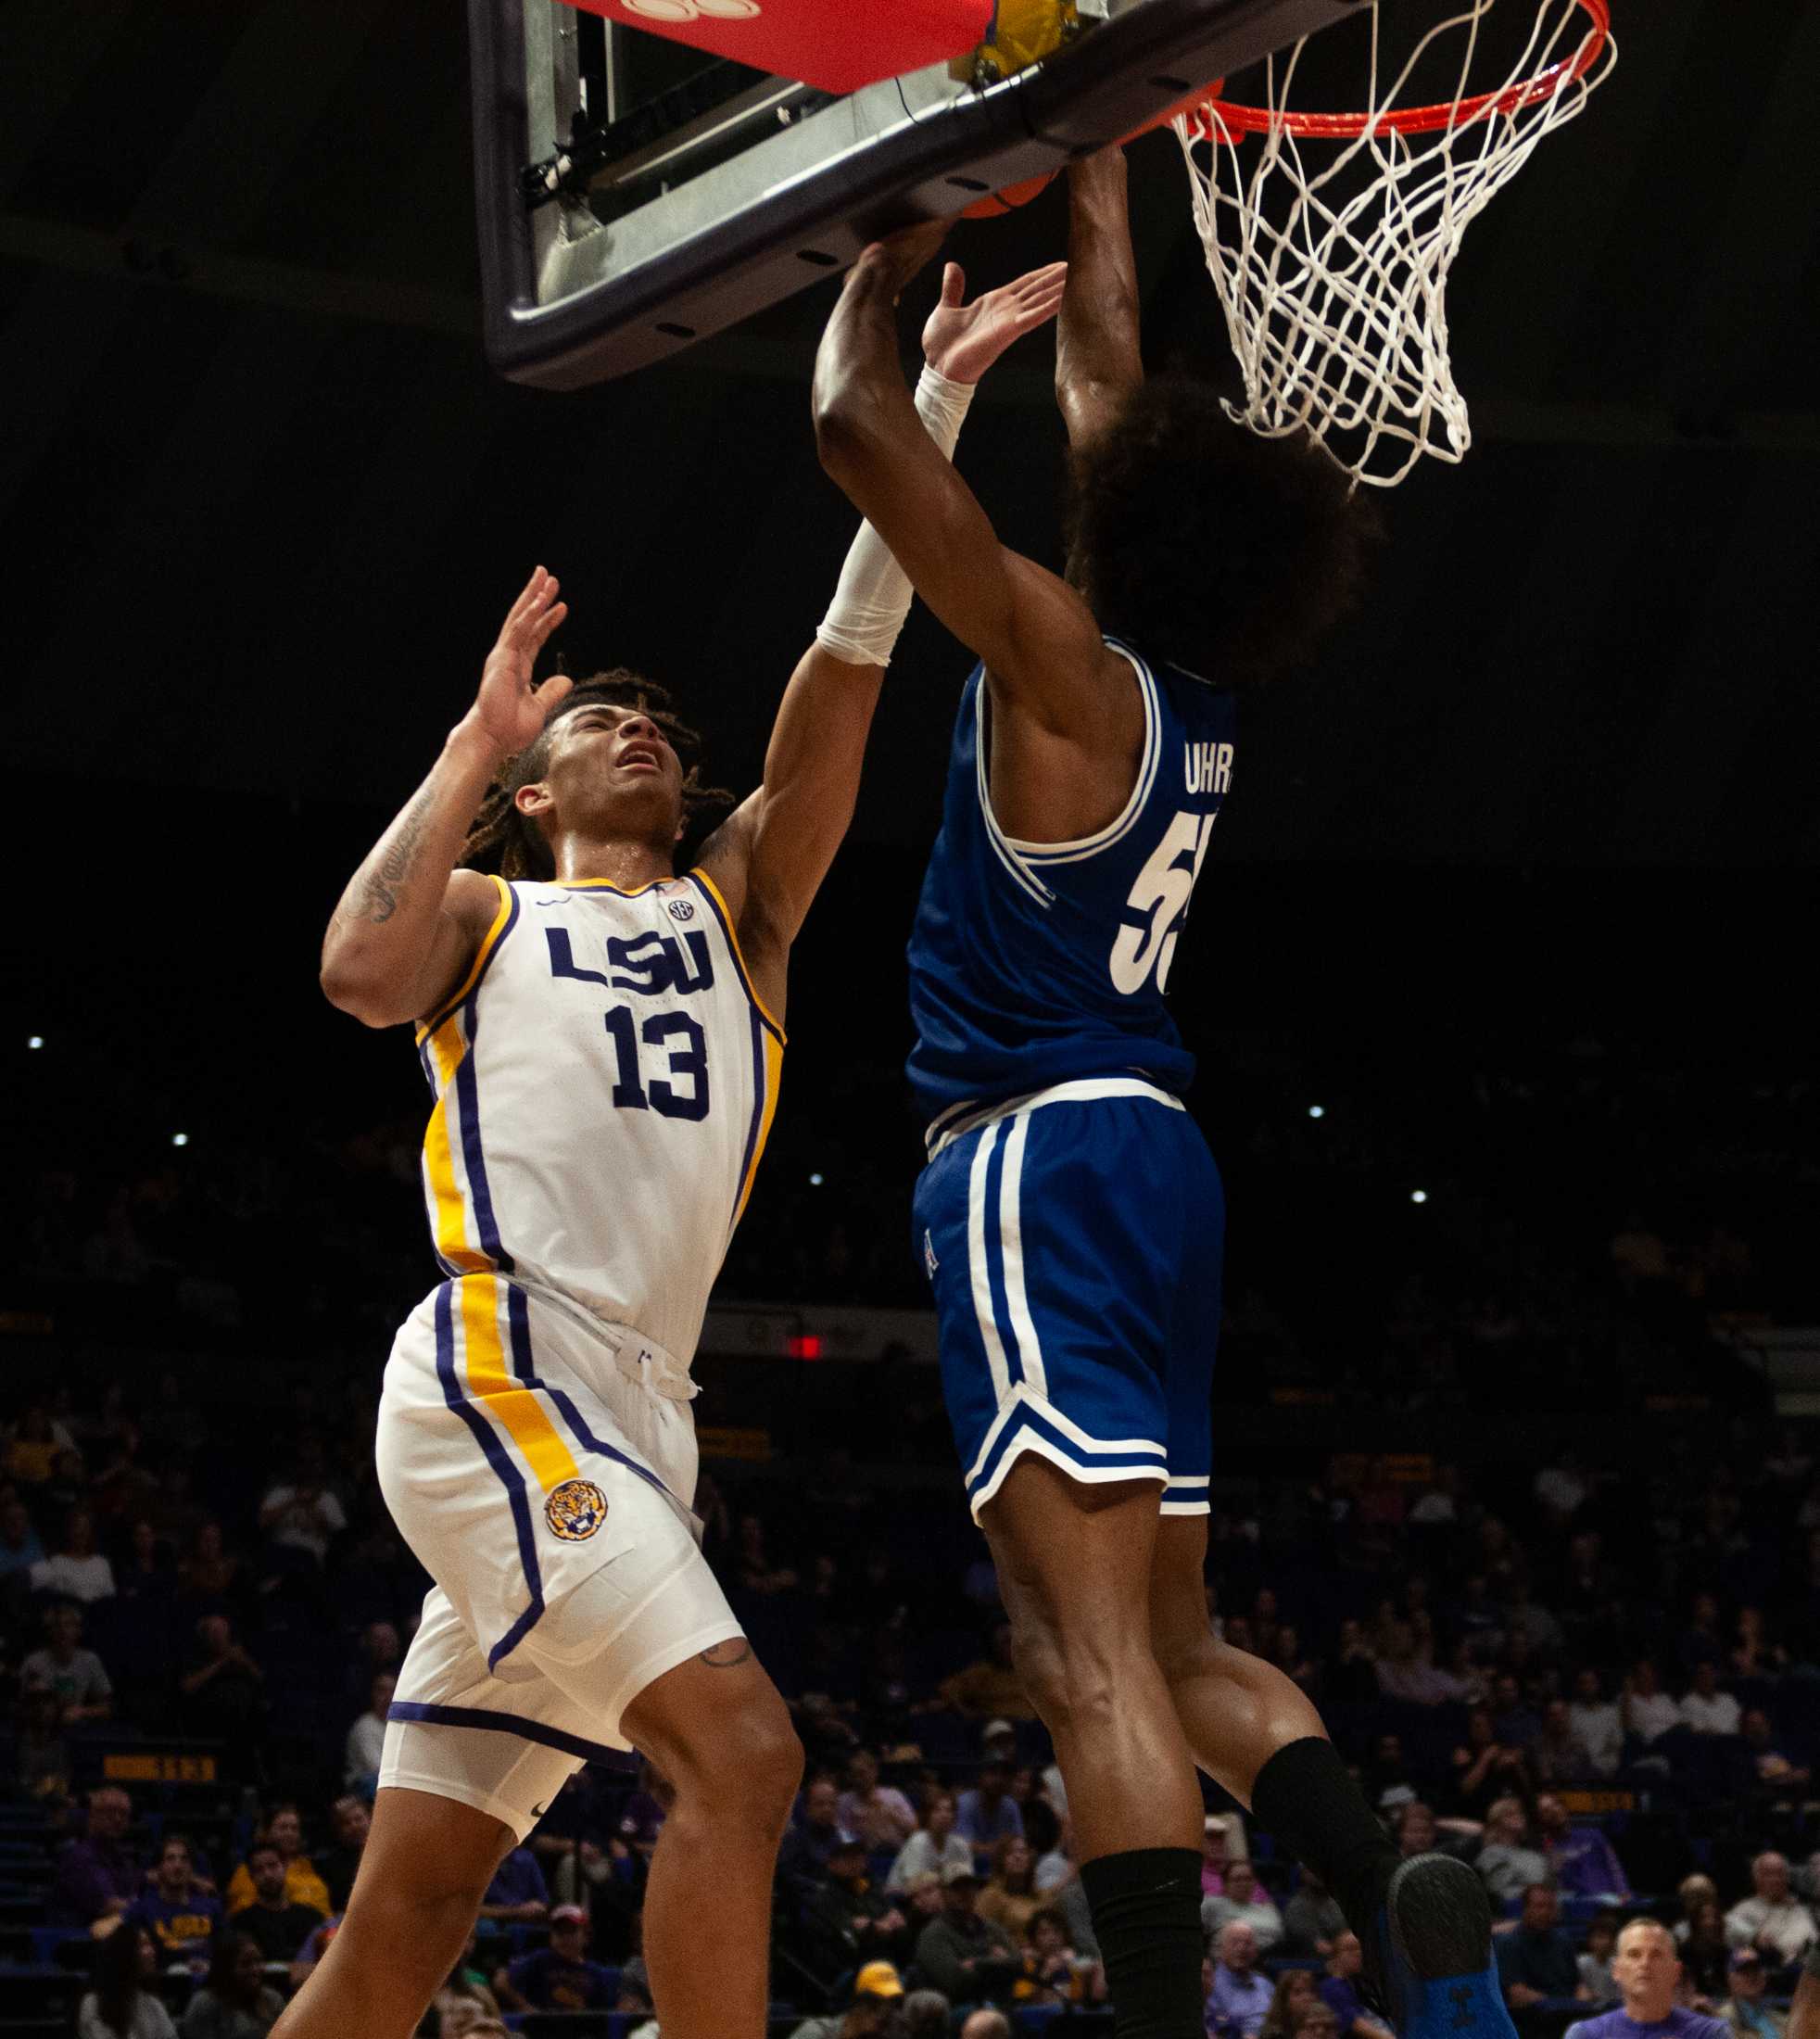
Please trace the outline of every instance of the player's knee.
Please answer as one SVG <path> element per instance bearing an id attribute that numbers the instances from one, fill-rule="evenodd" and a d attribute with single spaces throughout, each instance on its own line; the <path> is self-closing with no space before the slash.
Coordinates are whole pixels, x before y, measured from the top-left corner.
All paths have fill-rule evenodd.
<path id="1" fill-rule="evenodd" d="M 1029 1610 L 1014 1626 L 1013 1652 L 1016 1667 L 1034 1707 L 1053 1733 L 1080 1732 L 1112 1716 L 1120 1681 L 1121 1638 Z"/>
<path id="2" fill-rule="evenodd" d="M 714 1808 L 716 1817 L 738 1817 L 759 1825 L 781 1829 L 788 1818 L 804 1771 L 804 1751 L 781 1698 L 770 1688 L 716 1723 L 714 1732 L 698 1751 L 692 1751 L 687 1775 L 676 1779 L 679 1792 L 696 1792 Z"/>

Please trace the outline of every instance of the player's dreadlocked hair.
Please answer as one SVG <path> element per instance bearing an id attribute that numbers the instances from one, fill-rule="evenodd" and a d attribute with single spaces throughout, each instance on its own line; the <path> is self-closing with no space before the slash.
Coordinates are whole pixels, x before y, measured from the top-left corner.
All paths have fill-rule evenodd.
<path id="1" fill-rule="evenodd" d="M 1130 638 L 1136 649 L 1221 684 L 1255 684 L 1304 663 L 1358 595 L 1378 526 L 1373 513 L 1349 494 L 1347 479 L 1306 436 L 1269 441 L 1228 418 L 1212 386 L 1185 375 L 1151 377 L 1129 397 L 1116 420 L 1073 457 L 1066 519 L 1070 575 L 1104 628 Z"/>
<path id="2" fill-rule="evenodd" d="M 683 766 L 682 799 L 686 846 L 735 804 L 731 794 L 701 780 L 701 737 L 678 717 L 667 689 L 627 668 L 614 668 L 576 682 L 531 744 L 506 760 L 488 792 L 464 842 L 460 861 L 462 867 L 496 870 L 505 879 L 549 880 L 554 876 L 554 859 L 539 827 L 518 812 L 513 798 L 519 788 L 539 781 L 548 766 L 552 729 L 563 716 L 584 706 L 604 703 L 633 708 L 648 716 L 678 754 Z"/>

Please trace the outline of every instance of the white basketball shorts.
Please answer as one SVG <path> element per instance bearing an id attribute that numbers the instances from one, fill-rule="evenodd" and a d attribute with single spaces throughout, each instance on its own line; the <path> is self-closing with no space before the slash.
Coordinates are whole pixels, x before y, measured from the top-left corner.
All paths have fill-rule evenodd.
<path id="1" fill-rule="evenodd" d="M 436 1581 L 403 1665 L 389 1716 L 378 1782 L 423 1790 L 473 1805 L 526 1836 L 566 1778 L 585 1762 L 625 1753 L 620 1717 L 637 1696 L 667 1670 L 741 1630 L 699 1549 L 690 1502 L 699 1463 L 686 1373 L 638 1336 L 494 1273 L 469 1273 L 442 1284 L 399 1330 L 385 1376 L 375 1454 L 382 1490 L 399 1530 Z"/>

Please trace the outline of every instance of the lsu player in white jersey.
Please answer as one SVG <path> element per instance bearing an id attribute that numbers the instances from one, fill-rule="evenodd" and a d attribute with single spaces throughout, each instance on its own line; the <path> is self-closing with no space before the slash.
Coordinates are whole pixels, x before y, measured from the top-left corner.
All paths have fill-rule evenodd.
<path id="1" fill-rule="evenodd" d="M 849 823 L 889 645 L 909 604 L 909 587 L 867 527 L 850 554 L 834 608 L 784 691 L 758 789 L 714 832 L 686 873 L 673 860 L 701 792 L 685 730 L 656 687 L 625 672 L 533 686 L 535 658 L 566 613 L 555 579 L 539 567 L 522 593 L 436 766 L 348 883 L 325 938 L 322 981 L 331 1001 L 374 1027 L 411 1021 L 434 1098 L 423 1167 L 442 1280 L 399 1331 L 385 1374 L 376 1444 L 382 1488 L 400 1530 L 435 1580 L 391 1704 L 371 1835 L 341 1930 L 275 2030 L 280 2039 L 406 2039 L 460 1953 L 494 1870 L 585 1760 L 636 1747 L 655 1760 L 677 1794 L 650 1868 L 643 1942 L 665 2039 L 760 2039 L 766 2026 L 770 1885 L 803 1756 L 784 1704 L 753 1656 L 696 1541 L 692 1358 L 710 1289 L 750 1193 L 777 1099 L 789 950 Z M 1054 316 L 1063 285 L 1060 263 L 964 306 L 953 289 L 926 327 L 925 422 L 950 451 L 973 383 L 1011 341 Z M 499 875 L 455 866 L 497 852 Z"/>

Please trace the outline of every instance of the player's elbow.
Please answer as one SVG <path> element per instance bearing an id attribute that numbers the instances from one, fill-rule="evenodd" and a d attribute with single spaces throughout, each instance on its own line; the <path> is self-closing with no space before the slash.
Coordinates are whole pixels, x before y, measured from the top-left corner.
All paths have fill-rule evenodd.
<path id="1" fill-rule="evenodd" d="M 348 969 L 344 963 L 324 961 L 318 977 L 321 987 L 329 1003 L 371 1028 L 381 1029 L 398 1024 L 413 1016 L 397 1009 L 397 997 L 388 997 L 384 987 L 360 972 Z"/>
<path id="2" fill-rule="evenodd" d="M 825 472 L 843 488 L 863 474 L 870 450 L 876 443 L 877 406 L 859 379 L 849 374 L 816 380 L 813 412 L 817 457 Z"/>

